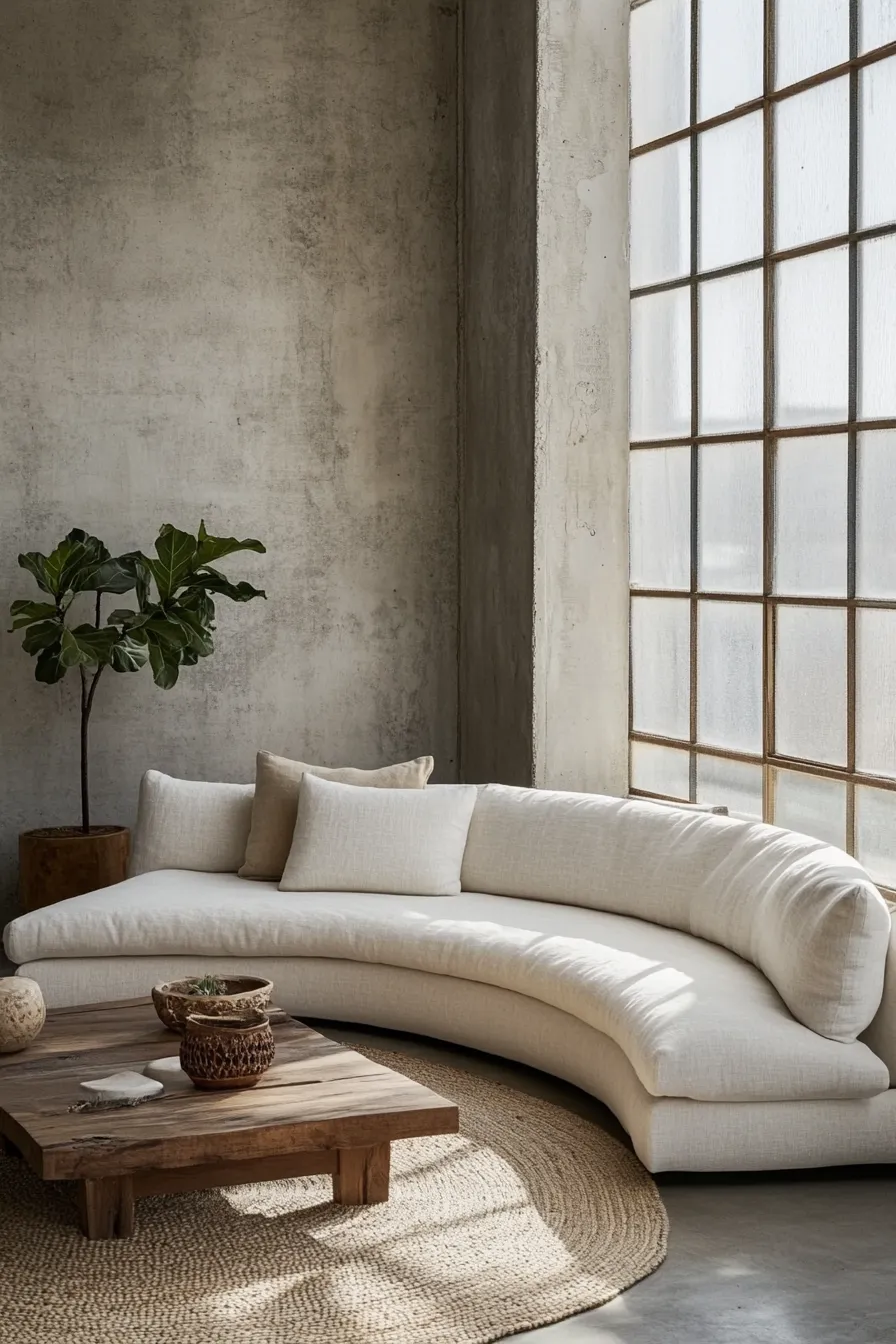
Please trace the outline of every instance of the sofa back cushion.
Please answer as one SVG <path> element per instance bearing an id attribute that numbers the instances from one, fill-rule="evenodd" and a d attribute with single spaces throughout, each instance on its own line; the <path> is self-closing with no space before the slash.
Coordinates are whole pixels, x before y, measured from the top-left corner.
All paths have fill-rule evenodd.
<path id="1" fill-rule="evenodd" d="M 351 767 L 323 767 L 295 761 L 263 751 L 257 753 L 255 793 L 249 835 L 239 873 L 241 877 L 256 880 L 279 880 L 283 873 L 293 840 L 302 781 L 305 774 L 349 785 L 393 789 L 423 789 L 434 767 L 433 757 L 426 756 L 376 769 L 368 770 Z"/>
<path id="2" fill-rule="evenodd" d="M 322 779 L 308 772 L 302 784 L 293 843 L 280 884 L 280 891 L 339 891 L 431 896 L 459 895 L 462 860 L 477 792 L 476 786 L 429 786 L 424 790 L 359 787 Z"/>
<path id="3" fill-rule="evenodd" d="M 890 1072 L 891 1086 L 896 1087 L 896 904 L 889 902 L 892 924 L 881 1003 L 873 1020 L 861 1039 L 886 1065 Z"/>
<path id="4" fill-rule="evenodd" d="M 797 1020 L 832 1040 L 851 1041 L 869 1025 L 880 1003 L 890 929 L 889 909 L 861 866 L 840 850 L 805 836 L 765 825 L 691 811 L 659 808 L 647 802 L 490 785 L 480 792 L 471 824 L 462 873 L 463 889 L 579 905 L 633 916 L 688 932 L 732 950 L 764 972 Z"/>
<path id="5" fill-rule="evenodd" d="M 250 784 L 212 783 L 177 779 L 150 769 L 141 781 L 137 821 L 130 865 L 130 876 L 162 869 L 181 869 L 210 872 L 236 872 L 243 861 L 249 832 L 254 786 Z"/>

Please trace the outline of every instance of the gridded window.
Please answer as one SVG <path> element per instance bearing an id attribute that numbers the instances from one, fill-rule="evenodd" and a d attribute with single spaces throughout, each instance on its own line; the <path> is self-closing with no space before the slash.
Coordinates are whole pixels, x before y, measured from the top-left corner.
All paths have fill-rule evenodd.
<path id="1" fill-rule="evenodd" d="M 896 0 L 634 0 L 631 19 L 631 434 L 631 786 L 636 794 L 727 804 L 733 810 L 807 832 L 855 852 L 882 884 L 896 887 Z"/>

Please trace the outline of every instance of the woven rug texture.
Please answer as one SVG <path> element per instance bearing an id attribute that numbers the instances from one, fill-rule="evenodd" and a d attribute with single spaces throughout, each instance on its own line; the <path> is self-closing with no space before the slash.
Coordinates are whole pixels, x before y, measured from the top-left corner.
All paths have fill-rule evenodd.
<path id="1" fill-rule="evenodd" d="M 385 1205 L 351 1209 L 332 1205 L 330 1177 L 314 1177 L 140 1200 L 133 1240 L 90 1243 L 78 1231 L 71 1186 L 43 1183 L 17 1158 L 0 1158 L 0 1284 L 6 1285 L 0 1317 L 1 1344 L 485 1344 L 601 1305 L 657 1268 L 666 1254 L 667 1216 L 653 1180 L 633 1154 L 598 1127 L 564 1109 L 460 1070 L 407 1055 L 365 1048 L 360 1052 L 407 1075 L 459 1104 L 462 1133 L 393 1143 L 391 1198 Z"/>

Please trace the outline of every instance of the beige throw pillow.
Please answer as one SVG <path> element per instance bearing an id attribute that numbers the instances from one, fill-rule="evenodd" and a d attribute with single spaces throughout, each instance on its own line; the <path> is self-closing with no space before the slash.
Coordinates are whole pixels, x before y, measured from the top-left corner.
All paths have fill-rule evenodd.
<path id="1" fill-rule="evenodd" d="M 461 866 L 471 819 L 478 792 L 476 785 L 436 785 L 420 790 L 353 787 L 309 775 L 302 782 L 293 843 L 280 884 L 280 891 L 356 892 L 439 897 L 459 895 Z"/>
<path id="2" fill-rule="evenodd" d="M 296 822 L 301 782 L 305 773 L 335 782 L 358 786 L 400 789 L 421 789 L 425 787 L 434 765 L 433 757 L 428 756 L 374 770 L 366 770 L 349 767 L 327 768 L 290 760 L 262 751 L 257 754 L 255 794 L 252 806 L 251 823 L 244 861 L 238 872 L 241 877 L 257 880 L 280 881 L 291 849 Z"/>

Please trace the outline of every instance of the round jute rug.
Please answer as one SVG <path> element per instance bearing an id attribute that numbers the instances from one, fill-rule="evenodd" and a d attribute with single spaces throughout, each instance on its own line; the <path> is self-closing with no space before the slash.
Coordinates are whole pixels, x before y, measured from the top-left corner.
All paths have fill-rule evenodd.
<path id="1" fill-rule="evenodd" d="M 128 1241 L 89 1243 L 77 1230 L 70 1188 L 40 1182 L 18 1159 L 0 1159 L 0 1281 L 6 1286 L 0 1319 L 0 1339 L 18 1344 L 377 1344 L 484 1344 L 600 1305 L 655 1269 L 666 1255 L 667 1218 L 655 1184 L 635 1157 L 601 1129 L 561 1108 L 448 1066 L 397 1053 L 364 1049 L 367 1054 L 459 1103 L 462 1134 L 395 1142 L 389 1204 L 356 1209 L 333 1206 L 329 1177 L 315 1177 L 140 1201 L 136 1236 Z"/>

